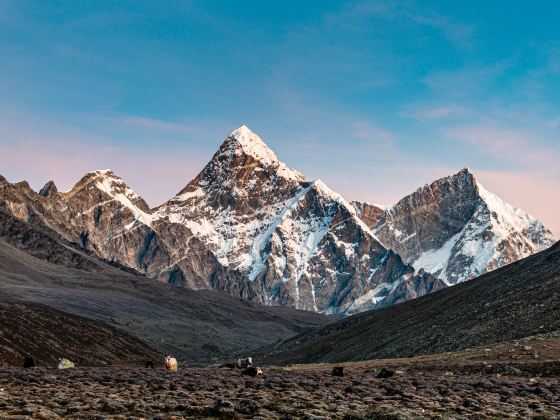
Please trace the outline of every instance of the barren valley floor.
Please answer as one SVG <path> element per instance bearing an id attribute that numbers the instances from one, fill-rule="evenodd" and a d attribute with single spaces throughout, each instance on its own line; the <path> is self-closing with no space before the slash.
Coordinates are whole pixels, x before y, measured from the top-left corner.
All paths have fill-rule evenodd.
<path id="1" fill-rule="evenodd" d="M 28 369 L 0 368 L 0 416 L 25 416 L 48 419 L 66 416 L 84 418 L 273 418 L 344 418 L 353 419 L 426 417 L 431 418 L 478 418 L 531 417 L 554 418 L 560 415 L 560 338 L 554 334 L 510 342 L 491 347 L 404 359 L 390 359 L 344 364 L 345 377 L 332 377 L 331 372 L 333 365 L 309 365 L 264 369 L 264 376 L 255 378 L 244 376 L 236 370 L 205 367 L 184 367 L 176 373 L 135 367 L 78 368 L 60 371 L 42 368 Z M 384 379 L 376 378 L 382 366 L 395 372 L 393 377 Z"/>

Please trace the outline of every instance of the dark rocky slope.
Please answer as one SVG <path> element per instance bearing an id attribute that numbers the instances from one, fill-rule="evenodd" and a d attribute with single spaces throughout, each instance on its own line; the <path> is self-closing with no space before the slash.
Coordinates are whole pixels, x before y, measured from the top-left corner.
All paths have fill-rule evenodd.
<path id="1" fill-rule="evenodd" d="M 0 366 L 14 366 L 21 367 L 26 356 L 32 356 L 36 366 L 54 367 L 60 358 L 68 358 L 79 366 L 126 365 L 141 365 L 147 358 L 161 363 L 163 356 L 138 339 L 105 324 L 59 311 L 42 305 L 11 301 L 0 300 Z"/>
<path id="2" fill-rule="evenodd" d="M 287 338 L 306 329 L 330 322 L 332 318 L 318 314 L 279 307 L 269 307 L 246 301 L 213 291 L 193 291 L 166 284 L 122 271 L 82 253 L 67 248 L 56 240 L 28 224 L 15 220 L 19 239 L 13 241 L 14 245 L 21 246 L 22 251 L 0 239 L 0 295 L 21 301 L 40 303 L 59 310 L 102 322 L 137 337 L 159 351 L 175 354 L 178 358 L 196 362 L 219 361 L 232 354 L 242 352 Z M 96 267 L 94 271 L 75 268 L 67 263 L 76 252 L 82 258 Z M 56 263 L 52 263 L 33 257 L 24 251 L 31 240 L 47 253 L 38 255 Z M 47 252 L 50 247 L 53 253 Z"/>
<path id="3" fill-rule="evenodd" d="M 351 361 L 387 357 L 405 357 L 424 354 L 458 350 L 476 346 L 483 346 L 508 340 L 560 330 L 560 242 L 549 249 L 475 279 L 402 304 L 353 316 L 310 332 L 289 339 L 272 349 L 266 349 L 268 362 L 278 364 Z"/>

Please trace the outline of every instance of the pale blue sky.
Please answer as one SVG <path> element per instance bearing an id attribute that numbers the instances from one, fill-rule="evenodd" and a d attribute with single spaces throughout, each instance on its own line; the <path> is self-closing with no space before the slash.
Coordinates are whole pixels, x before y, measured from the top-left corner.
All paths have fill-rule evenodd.
<path id="1" fill-rule="evenodd" d="M 424 183 L 469 165 L 487 188 L 540 218 L 560 236 L 560 133 L 560 3 L 548 1 L 265 1 L 49 1 L 0 0 L 0 173 L 12 181 L 28 179 L 36 189 L 52 177 L 62 189 L 68 188 L 86 171 L 111 167 L 154 206 L 175 193 L 201 169 L 229 132 L 244 123 L 260 135 L 284 162 L 312 178 L 320 178 L 345 197 L 389 204 Z"/>

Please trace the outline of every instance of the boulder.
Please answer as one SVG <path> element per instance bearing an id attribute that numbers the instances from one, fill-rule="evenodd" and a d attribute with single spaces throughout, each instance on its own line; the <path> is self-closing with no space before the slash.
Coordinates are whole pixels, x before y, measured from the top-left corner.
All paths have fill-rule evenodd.
<path id="1" fill-rule="evenodd" d="M 65 369 L 74 368 L 75 366 L 73 362 L 65 358 L 61 358 L 59 362 L 57 368 L 58 369 Z"/>

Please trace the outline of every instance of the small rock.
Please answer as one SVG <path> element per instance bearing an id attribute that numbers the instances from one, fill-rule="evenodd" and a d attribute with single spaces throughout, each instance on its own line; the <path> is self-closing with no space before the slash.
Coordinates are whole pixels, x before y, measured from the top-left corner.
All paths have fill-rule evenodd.
<path id="1" fill-rule="evenodd" d="M 246 399 L 240 401 L 239 402 L 235 407 L 235 411 L 240 412 L 238 413 L 249 415 L 253 415 L 259 411 L 259 405 L 254 401 Z"/>
<path id="2" fill-rule="evenodd" d="M 504 369 L 504 373 L 508 375 L 519 375 L 523 372 L 521 370 L 512 366 L 505 366 Z"/>
<path id="3" fill-rule="evenodd" d="M 81 409 L 81 408 L 79 404 L 71 404 L 67 406 L 66 410 L 66 414 L 74 414 L 78 413 Z"/>
<path id="4" fill-rule="evenodd" d="M 74 363 L 69 360 L 65 358 L 61 358 L 63 359 L 60 359 L 57 369 L 68 369 L 73 368 L 75 367 Z"/>
<path id="5" fill-rule="evenodd" d="M 333 368 L 332 372 L 332 376 L 343 377 L 344 375 L 344 367 L 342 366 L 337 366 Z"/>
<path id="6" fill-rule="evenodd" d="M 392 377 L 394 374 L 394 372 L 390 370 L 383 368 L 382 368 L 378 374 L 377 377 L 383 379 Z"/>

